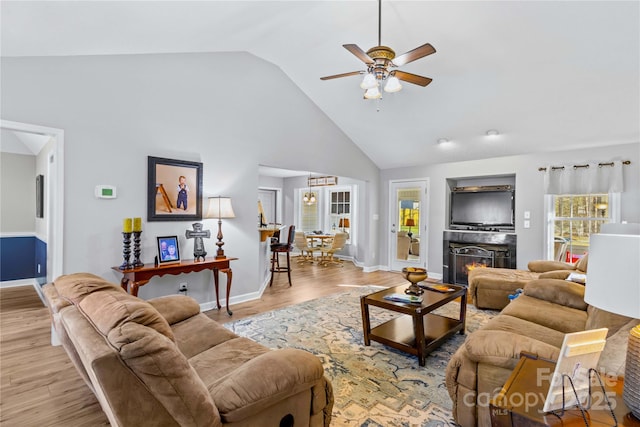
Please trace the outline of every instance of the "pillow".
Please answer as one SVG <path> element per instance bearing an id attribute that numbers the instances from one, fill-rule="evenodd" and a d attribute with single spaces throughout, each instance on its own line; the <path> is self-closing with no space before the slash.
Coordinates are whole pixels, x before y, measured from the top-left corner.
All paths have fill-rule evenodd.
<path id="1" fill-rule="evenodd" d="M 640 323 L 640 320 L 634 319 L 629 322 L 622 327 L 614 334 L 607 339 L 605 347 L 602 352 L 598 364 L 599 370 L 607 375 L 615 377 L 620 377 L 624 376 L 628 340 L 631 329 Z"/>
<path id="2" fill-rule="evenodd" d="M 566 280 L 584 285 L 586 282 L 586 274 L 571 272 L 573 273 L 570 273 L 566 279 Z"/>
<path id="3" fill-rule="evenodd" d="M 107 336 L 111 330 L 126 323 L 136 323 L 151 328 L 175 342 L 173 333 L 168 323 L 152 305 L 141 299 L 126 293 L 104 292 L 95 292 L 88 295 L 78 304 L 78 308 L 84 315 L 103 335 Z"/>
<path id="4" fill-rule="evenodd" d="M 588 306 L 584 300 L 585 287 L 576 283 L 563 280 L 553 279 L 537 279 L 527 283 L 524 288 L 524 294 L 538 299 L 543 300 L 580 310 L 586 310 Z"/>

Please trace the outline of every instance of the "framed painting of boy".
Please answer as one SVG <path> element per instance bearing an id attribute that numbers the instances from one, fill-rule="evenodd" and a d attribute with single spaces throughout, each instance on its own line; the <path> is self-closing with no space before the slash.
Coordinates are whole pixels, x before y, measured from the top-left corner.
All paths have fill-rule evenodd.
<path id="1" fill-rule="evenodd" d="M 177 221 L 202 220 L 202 163 L 155 157 L 148 156 L 148 191 L 147 202 L 148 208 L 147 221 Z"/>

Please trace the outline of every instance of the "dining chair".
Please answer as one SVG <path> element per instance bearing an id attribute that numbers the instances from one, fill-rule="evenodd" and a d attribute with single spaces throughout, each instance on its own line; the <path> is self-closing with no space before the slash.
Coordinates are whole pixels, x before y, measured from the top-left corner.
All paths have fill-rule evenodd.
<path id="1" fill-rule="evenodd" d="M 314 261 L 314 252 L 319 249 L 314 247 L 309 246 L 309 242 L 305 235 L 305 233 L 301 231 L 295 231 L 295 245 L 298 250 L 300 250 L 301 254 L 296 261 L 299 263 L 311 262 L 312 264 Z"/>
<path id="2" fill-rule="evenodd" d="M 334 257 L 334 254 L 344 249 L 348 237 L 347 233 L 343 232 L 339 232 L 334 235 L 332 243 L 330 247 L 326 248 L 322 248 L 321 265 L 326 266 L 330 264 L 342 266 L 342 260 Z"/>
<path id="3" fill-rule="evenodd" d="M 279 273 L 286 272 L 288 277 L 289 286 L 292 286 L 291 275 L 291 271 L 290 254 L 293 249 L 293 245 L 295 237 L 295 226 L 291 225 L 288 230 L 287 241 L 283 243 L 278 242 L 272 243 L 270 247 L 272 252 L 271 267 L 270 271 L 271 273 L 270 286 L 272 286 L 275 273 Z M 281 266 L 279 254 L 284 253 L 286 254 L 286 266 Z"/>

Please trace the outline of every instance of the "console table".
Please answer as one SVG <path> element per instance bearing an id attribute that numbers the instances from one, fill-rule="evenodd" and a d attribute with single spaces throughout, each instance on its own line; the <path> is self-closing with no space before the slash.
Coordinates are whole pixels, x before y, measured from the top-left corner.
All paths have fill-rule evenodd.
<path id="1" fill-rule="evenodd" d="M 230 267 L 230 261 L 237 260 L 237 258 L 224 258 L 220 259 L 208 258 L 203 261 L 186 260 L 174 263 L 162 264 L 161 265 L 147 264 L 141 267 L 122 270 L 117 266 L 112 267 L 113 270 L 123 274 L 121 281 L 121 285 L 124 290 L 137 297 L 139 287 L 143 286 L 149 282 L 154 276 L 163 276 L 167 274 L 174 275 L 185 273 L 199 272 L 205 270 L 212 270 L 215 289 L 217 308 L 221 310 L 221 305 L 219 301 L 219 279 L 218 272 L 221 271 L 226 274 L 227 278 L 226 292 L 226 308 L 228 315 L 232 315 L 229 306 L 230 292 L 232 281 L 232 271 Z"/>

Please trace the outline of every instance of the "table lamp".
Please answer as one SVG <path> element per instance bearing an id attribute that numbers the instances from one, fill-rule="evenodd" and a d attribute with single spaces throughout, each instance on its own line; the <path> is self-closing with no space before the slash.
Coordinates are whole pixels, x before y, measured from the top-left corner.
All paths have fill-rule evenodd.
<path id="1" fill-rule="evenodd" d="M 405 224 L 405 226 L 409 227 L 409 230 L 407 234 L 411 239 L 412 237 L 412 235 L 411 228 L 415 226 L 415 220 L 412 218 L 407 218 Z"/>
<path id="2" fill-rule="evenodd" d="M 231 198 L 227 197 L 218 196 L 214 197 L 209 197 L 209 204 L 207 213 L 205 217 L 208 218 L 218 218 L 218 230 L 217 237 L 218 241 L 216 244 L 218 247 L 215 258 L 220 259 L 226 258 L 222 246 L 224 245 L 221 225 L 222 223 L 221 219 L 225 218 L 235 218 L 235 214 L 232 207 Z"/>
<path id="3" fill-rule="evenodd" d="M 603 310 L 640 320 L 640 235 L 622 234 L 592 234 L 590 238 L 588 267 L 585 294 L 585 302 Z M 629 336 L 625 367 L 623 399 L 635 417 L 640 419 L 640 324 L 632 328 Z"/>
<path id="4" fill-rule="evenodd" d="M 350 219 L 348 218 L 340 218 L 339 223 L 339 228 L 341 228 L 343 232 L 345 232 L 345 228 L 350 228 Z"/>

